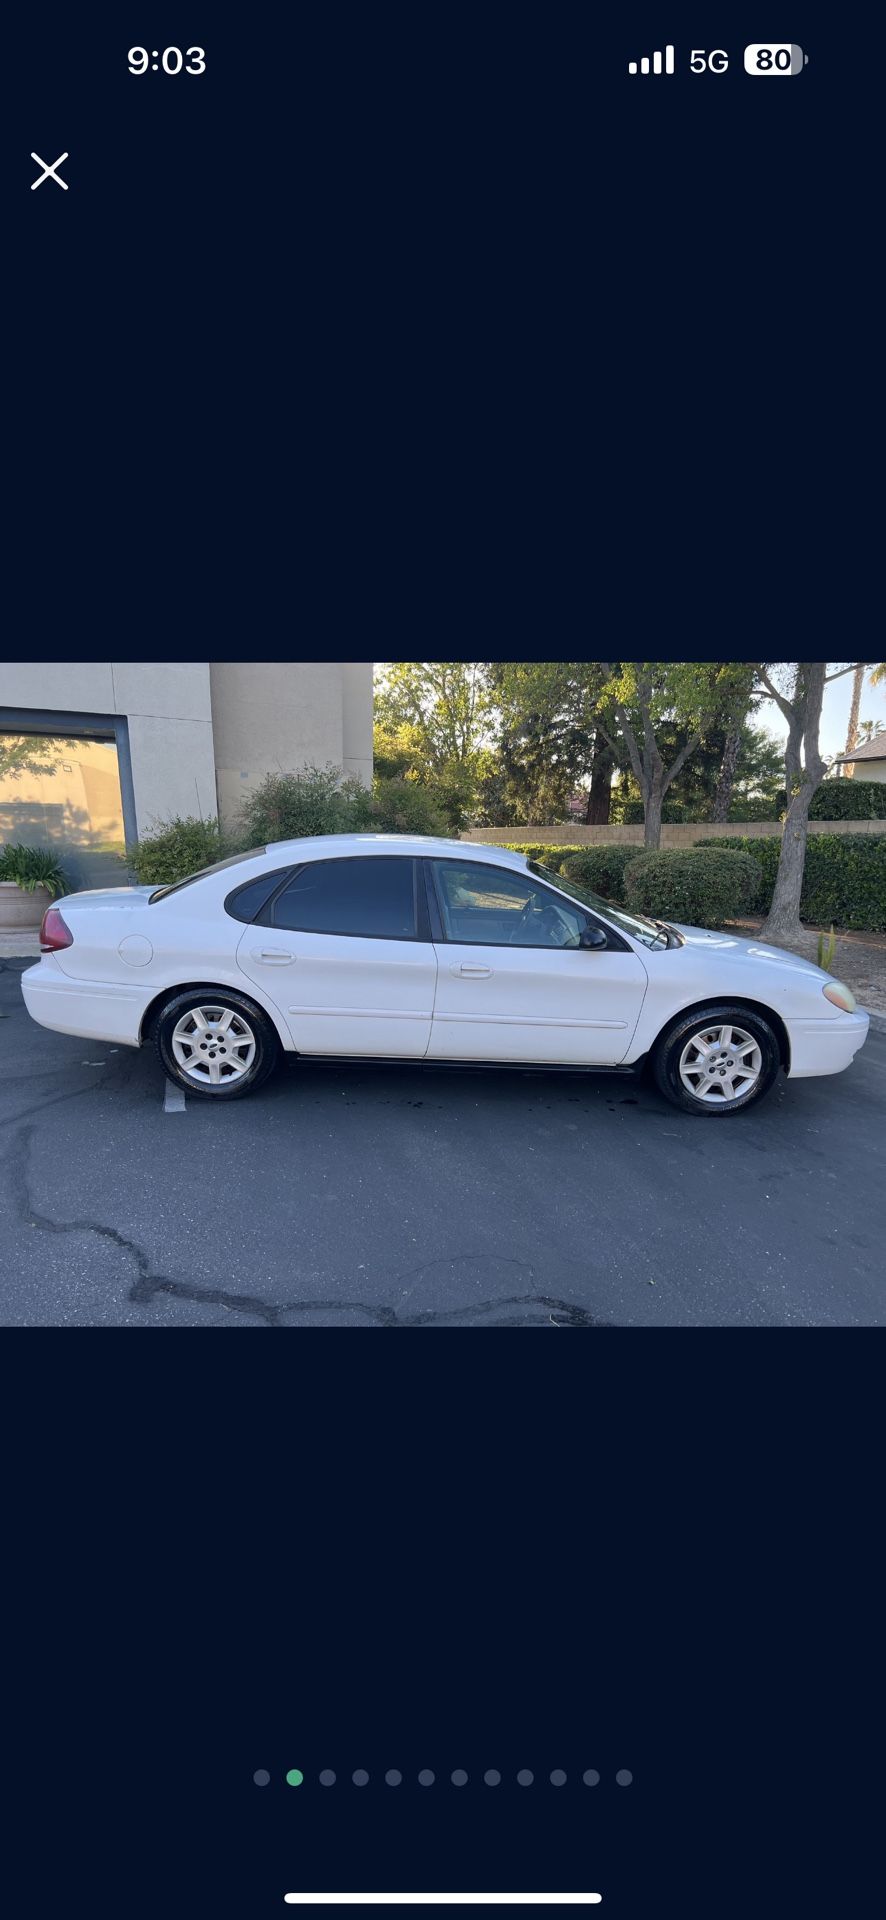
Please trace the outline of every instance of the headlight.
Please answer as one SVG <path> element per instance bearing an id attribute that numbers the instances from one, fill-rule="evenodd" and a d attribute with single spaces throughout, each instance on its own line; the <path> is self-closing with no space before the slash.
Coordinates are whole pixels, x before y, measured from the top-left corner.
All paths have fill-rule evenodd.
<path id="1" fill-rule="evenodd" d="M 856 1010 L 857 1004 L 855 997 L 849 988 L 839 981 L 834 980 L 828 982 L 822 989 L 824 996 L 832 1003 L 848 1013 L 852 1013 Z"/>

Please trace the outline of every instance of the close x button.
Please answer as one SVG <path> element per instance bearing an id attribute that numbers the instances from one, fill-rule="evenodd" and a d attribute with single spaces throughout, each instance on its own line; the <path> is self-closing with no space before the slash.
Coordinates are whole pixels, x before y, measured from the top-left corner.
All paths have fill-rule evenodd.
<path id="1" fill-rule="evenodd" d="M 68 191 L 68 184 L 58 174 L 56 170 L 69 156 L 65 151 L 51 164 L 44 162 L 37 153 L 32 152 L 30 158 L 44 170 L 31 184 L 31 191 L 34 191 L 51 178 L 57 186 L 64 191 Z"/>

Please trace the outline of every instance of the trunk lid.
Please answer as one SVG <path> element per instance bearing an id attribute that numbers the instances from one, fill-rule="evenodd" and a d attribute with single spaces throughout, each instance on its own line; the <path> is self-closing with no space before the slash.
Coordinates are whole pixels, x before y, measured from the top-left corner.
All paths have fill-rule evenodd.
<path id="1" fill-rule="evenodd" d="M 88 890 L 63 896 L 54 902 L 55 906 L 65 911 L 70 909 L 78 914 L 85 911 L 113 909 L 126 911 L 141 908 L 146 904 L 156 886 L 141 886 Z"/>

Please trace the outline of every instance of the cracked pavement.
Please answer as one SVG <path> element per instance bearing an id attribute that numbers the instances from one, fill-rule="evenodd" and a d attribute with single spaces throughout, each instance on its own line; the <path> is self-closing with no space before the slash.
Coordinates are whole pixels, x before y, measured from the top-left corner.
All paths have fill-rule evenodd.
<path id="1" fill-rule="evenodd" d="M 28 1020 L 19 987 L 26 960 L 0 962 L 0 1323 L 7 1325 L 298 1327 L 519 1326 L 553 1329 L 704 1325 L 879 1325 L 886 1321 L 882 1256 L 886 1223 L 881 1165 L 886 1116 L 886 1035 L 873 1033 L 850 1071 L 827 1081 L 780 1082 L 769 1100 L 742 1119 L 705 1123 L 665 1104 L 648 1079 L 393 1067 L 304 1065 L 289 1059 L 257 1095 L 220 1110 L 189 1100 L 184 1114 L 163 1112 L 164 1078 L 152 1052 L 114 1049 L 49 1033 Z"/>

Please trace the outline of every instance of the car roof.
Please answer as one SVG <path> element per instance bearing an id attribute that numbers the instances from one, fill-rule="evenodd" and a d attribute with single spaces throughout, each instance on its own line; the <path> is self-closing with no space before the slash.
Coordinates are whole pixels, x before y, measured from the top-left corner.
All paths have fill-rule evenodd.
<path id="1" fill-rule="evenodd" d="M 503 847 L 428 836 L 400 834 L 340 834 L 305 838 L 270 843 L 264 850 L 269 860 L 284 862 L 307 857 L 317 858 L 395 854 L 430 857 L 457 857 L 523 869 L 526 864 L 526 855 Z"/>

